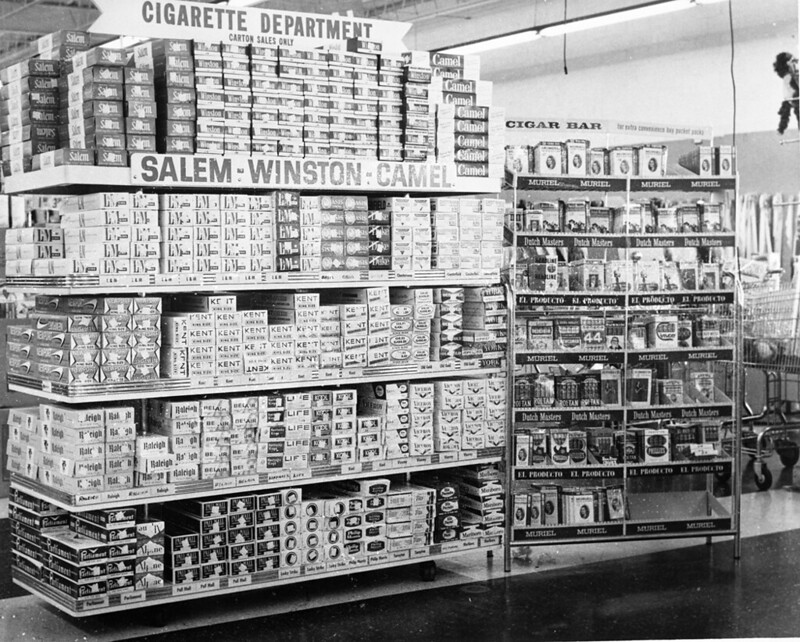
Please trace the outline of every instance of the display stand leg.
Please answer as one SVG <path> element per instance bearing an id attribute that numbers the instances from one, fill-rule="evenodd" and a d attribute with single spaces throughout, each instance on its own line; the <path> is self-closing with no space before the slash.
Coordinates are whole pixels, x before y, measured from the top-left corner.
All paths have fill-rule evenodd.
<path id="1" fill-rule="evenodd" d="M 487 552 L 486 554 L 488 559 L 492 559 L 494 556 L 494 551 L 492 550 L 487 550 Z"/>
<path id="2" fill-rule="evenodd" d="M 154 628 L 163 628 L 169 623 L 169 612 L 165 605 L 156 605 L 158 606 L 153 606 L 147 609 L 148 624 Z"/>
<path id="3" fill-rule="evenodd" d="M 425 561 L 420 563 L 419 568 L 421 580 L 427 582 L 431 582 L 436 579 L 436 575 L 437 567 L 435 561 Z"/>

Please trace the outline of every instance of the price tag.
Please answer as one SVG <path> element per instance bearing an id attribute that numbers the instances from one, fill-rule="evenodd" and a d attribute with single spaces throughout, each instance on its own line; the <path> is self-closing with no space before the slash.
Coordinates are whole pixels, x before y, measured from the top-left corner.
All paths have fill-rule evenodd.
<path id="1" fill-rule="evenodd" d="M 109 599 L 107 595 L 101 596 L 90 598 L 80 602 L 80 603 L 84 610 L 91 610 L 108 607 L 109 605 Z"/>
<path id="2" fill-rule="evenodd" d="M 296 470 L 291 472 L 291 479 L 292 481 L 308 479 L 312 478 L 312 472 L 309 470 Z"/>
<path id="3" fill-rule="evenodd" d="M 133 275 L 130 279 L 132 286 L 143 285 L 149 285 L 149 278 L 145 275 Z"/>
<path id="4" fill-rule="evenodd" d="M 222 478 L 217 478 L 213 479 L 212 486 L 214 490 L 219 490 L 235 488 L 237 485 L 237 481 L 235 477 L 226 477 Z"/>
<path id="5" fill-rule="evenodd" d="M 374 462 L 373 461 L 372 468 L 375 471 L 384 470 L 388 470 L 391 466 L 390 467 L 391 462 L 387 460 L 383 460 Z"/>
<path id="6" fill-rule="evenodd" d="M 430 553 L 429 548 L 425 547 L 423 548 L 418 548 L 410 550 L 410 559 L 415 559 L 424 558 L 428 557 Z"/>
<path id="7" fill-rule="evenodd" d="M 441 545 L 441 552 L 444 554 L 453 553 L 462 550 L 461 543 L 459 540 L 454 542 L 446 542 Z"/>
<path id="8" fill-rule="evenodd" d="M 411 461 L 413 466 L 427 466 L 431 464 L 431 456 L 422 456 L 420 457 L 414 457 Z"/>
<path id="9" fill-rule="evenodd" d="M 478 538 L 471 538 L 473 539 L 462 540 L 462 549 L 469 549 L 478 548 Z"/>
<path id="10" fill-rule="evenodd" d="M 439 454 L 439 459 L 441 463 L 450 463 L 458 461 L 457 453 L 453 452 L 445 452 Z"/>
<path id="11" fill-rule="evenodd" d="M 477 451 L 472 450 L 474 451 L 461 451 L 460 454 L 460 458 L 462 461 L 465 460 L 472 460 L 477 459 Z"/>
<path id="12" fill-rule="evenodd" d="M 498 546 L 501 542 L 501 536 L 494 536 L 492 537 L 486 537 L 482 538 L 482 545 L 487 547 L 492 546 Z"/>
<path id="13" fill-rule="evenodd" d="M 293 578 L 301 576 L 301 571 L 300 567 L 295 567 L 293 568 L 279 569 L 278 575 L 279 579 L 286 579 Z"/>
<path id="14" fill-rule="evenodd" d="M 196 592 L 204 592 L 215 591 L 219 590 L 220 586 L 220 579 L 215 579 L 213 580 L 208 580 L 200 582 L 196 584 Z"/>
<path id="15" fill-rule="evenodd" d="M 122 605 L 143 602 L 146 600 L 146 592 L 144 590 L 140 591 L 132 592 L 128 593 L 124 593 L 120 595 L 120 604 Z"/>
<path id="16" fill-rule="evenodd" d="M 362 472 L 362 463 L 356 463 L 352 464 L 342 465 L 342 474 L 353 474 Z"/>
<path id="17" fill-rule="evenodd" d="M 304 575 L 311 575 L 321 573 L 327 571 L 327 566 L 323 563 L 319 564 L 305 566 L 304 571 Z"/>
<path id="18" fill-rule="evenodd" d="M 291 480 L 291 471 L 277 471 L 279 472 L 268 473 L 267 475 L 268 483 L 281 483 L 286 482 Z"/>
<path id="19" fill-rule="evenodd" d="M 98 503 L 103 500 L 99 494 L 91 494 L 89 495 L 79 495 L 75 497 L 75 505 L 78 506 L 96 503 Z"/>
<path id="20" fill-rule="evenodd" d="M 196 584 L 192 583 L 184 584 L 174 585 L 172 591 L 172 595 L 175 596 L 190 594 L 196 592 Z"/>
<path id="21" fill-rule="evenodd" d="M 260 479 L 258 474 L 253 474 L 249 475 L 241 476 L 236 478 L 236 484 L 238 487 L 247 486 L 254 486 L 260 484 Z"/>
<path id="22" fill-rule="evenodd" d="M 252 585 L 252 576 L 248 574 L 245 575 L 235 576 L 229 578 L 228 583 L 230 587 Z"/>
<path id="23" fill-rule="evenodd" d="M 133 500 L 145 498 L 152 496 L 152 489 L 145 487 L 138 489 L 132 489 L 129 491 L 130 499 Z"/>
<path id="24" fill-rule="evenodd" d="M 397 551 L 389 553 L 389 561 L 393 562 L 397 562 L 407 560 L 410 558 L 410 551 L 405 550 L 403 551 Z"/>

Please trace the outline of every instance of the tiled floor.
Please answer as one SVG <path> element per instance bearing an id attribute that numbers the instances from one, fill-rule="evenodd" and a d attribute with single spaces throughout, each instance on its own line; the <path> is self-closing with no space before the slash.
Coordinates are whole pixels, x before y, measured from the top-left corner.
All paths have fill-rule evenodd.
<path id="1" fill-rule="evenodd" d="M 708 547 L 699 539 L 533 548 L 529 561 L 515 560 L 510 574 L 504 573 L 501 551 L 488 559 L 485 553 L 465 554 L 440 564 L 436 582 L 421 583 L 415 566 L 318 581 L 295 586 L 170 605 L 165 626 L 157 629 L 146 610 L 73 621 L 31 595 L 0 601 L 0 640 L 117 640 L 156 636 L 159 640 L 226 639 L 276 639 L 450 639 L 471 640 L 656 638 L 800 636 L 800 493 L 778 488 L 770 491 L 743 495 L 743 560 L 734 563 L 730 538 Z M 758 609 L 750 602 L 759 597 Z"/>

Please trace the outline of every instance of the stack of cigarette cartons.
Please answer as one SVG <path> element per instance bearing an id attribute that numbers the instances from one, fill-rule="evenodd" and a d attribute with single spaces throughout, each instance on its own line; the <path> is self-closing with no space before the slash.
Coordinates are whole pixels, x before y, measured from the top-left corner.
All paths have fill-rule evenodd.
<path id="1" fill-rule="evenodd" d="M 319 272 L 321 268 L 321 232 L 322 214 L 319 196 L 299 196 L 300 226 L 300 271 L 305 272 Z"/>
<path id="2" fill-rule="evenodd" d="M 312 401 L 310 392 L 303 392 L 271 395 L 259 398 L 259 413 L 257 438 L 257 454 L 256 471 L 262 473 L 278 469 L 308 469 L 311 452 L 311 433 Z"/>
<path id="3" fill-rule="evenodd" d="M 192 43 L 192 52 L 194 63 L 194 86 L 196 90 L 196 104 L 197 112 L 195 145 L 197 153 L 212 154 L 223 154 L 225 150 L 225 93 L 223 82 L 221 43 L 195 40 Z"/>
<path id="4" fill-rule="evenodd" d="M 507 319 L 508 311 L 502 287 L 491 286 L 483 288 L 465 288 L 465 302 L 463 307 L 464 321 L 464 329 L 463 340 L 465 346 L 469 345 L 477 349 L 480 354 L 480 358 L 482 367 L 488 367 L 502 359 L 503 348 L 497 344 L 504 344 L 507 340 Z"/>
<path id="5" fill-rule="evenodd" d="M 156 141 L 158 130 L 156 95 L 155 84 L 155 70 L 151 67 L 138 67 L 127 65 L 124 70 L 124 82 L 127 149 L 129 153 L 134 152 L 155 152 L 157 148 Z"/>
<path id="6" fill-rule="evenodd" d="M 504 493 L 501 473 L 496 465 L 480 465 L 455 469 L 452 474 L 459 484 L 459 501 L 463 528 L 462 539 L 481 536 L 488 537 L 502 532 L 505 514 L 504 507 Z"/>
<path id="7" fill-rule="evenodd" d="M 153 40 L 134 47 L 133 56 L 135 69 L 153 69 L 155 93 L 155 100 L 158 106 L 157 129 L 157 150 L 163 153 L 193 153 L 195 148 L 196 120 L 197 116 L 195 83 L 191 41 L 185 40 Z M 148 92 L 144 88 L 136 89 L 132 86 L 126 89 L 129 113 L 134 110 L 132 98 L 136 97 L 137 108 L 149 114 L 152 105 L 149 100 L 138 105 L 139 100 L 145 101 L 144 97 Z"/>
<path id="8" fill-rule="evenodd" d="M 411 484 L 393 484 L 387 499 L 386 526 L 387 548 L 390 553 L 431 545 L 433 541 L 432 535 L 434 527 L 436 505 L 435 500 L 435 493 L 433 489 Z"/>
<path id="9" fill-rule="evenodd" d="M 434 417 L 434 451 L 439 452 L 460 451 L 462 442 L 462 417 L 465 405 L 464 396 L 464 381 L 459 379 L 434 381 L 435 408 Z"/>
<path id="10" fill-rule="evenodd" d="M 175 455 L 170 452 L 170 441 L 173 437 L 156 433 L 137 434 L 135 445 L 134 485 L 138 487 L 165 485 L 171 477 L 175 464 Z"/>
<path id="11" fill-rule="evenodd" d="M 39 408 L 35 406 L 27 408 L 13 408 L 9 410 L 8 423 L 9 433 L 6 450 L 6 467 L 8 471 L 34 480 L 38 478 L 41 454 Z"/>
<path id="12" fill-rule="evenodd" d="M 392 225 L 383 243 L 387 243 L 391 249 L 391 268 L 397 271 L 410 272 L 414 270 L 425 270 L 431 268 L 432 235 L 430 198 L 391 197 L 389 198 L 373 198 L 369 199 L 370 218 L 374 221 L 381 218 L 381 226 Z M 384 217 L 377 217 L 379 211 L 385 212 Z"/>
<path id="13" fill-rule="evenodd" d="M 65 64 L 59 85 L 62 95 L 66 98 L 61 105 L 62 111 L 60 125 L 61 140 L 68 143 L 69 148 L 92 150 L 97 165 L 112 166 L 127 166 L 124 74 L 124 67 L 127 61 L 126 50 L 96 47 L 74 57 Z M 149 119 L 132 119 L 131 124 L 154 132 L 155 118 Z"/>
<path id="14" fill-rule="evenodd" d="M 430 104 L 430 94 L 432 75 L 430 64 L 430 56 L 429 52 L 412 51 L 402 54 L 405 64 L 403 70 L 403 156 L 404 161 L 424 162 L 428 160 L 429 156 L 433 157 L 431 146 L 432 142 L 431 135 L 434 123 L 434 116 Z"/>
<path id="15" fill-rule="evenodd" d="M 411 482 L 435 490 L 435 505 L 433 539 L 433 543 L 442 543 L 461 539 L 462 522 L 460 512 L 460 495 L 459 484 L 449 476 L 440 475 L 436 473 L 423 473 L 411 476 Z"/>
<path id="16" fill-rule="evenodd" d="M 321 258 L 321 270 L 328 271 L 356 270 L 361 271 L 369 269 L 369 226 L 366 196 L 338 196 L 333 195 L 319 197 L 319 231 L 321 242 L 320 250 Z"/>
<path id="17" fill-rule="evenodd" d="M 58 111 L 60 103 L 58 83 L 61 65 L 60 60 L 44 60 L 36 58 L 23 61 L 0 71 L 0 156 L 4 176 L 31 171 L 33 158 L 38 154 L 51 152 L 59 147 Z"/>
<path id="18" fill-rule="evenodd" d="M 436 110 L 436 140 L 437 160 L 443 163 L 454 162 L 458 176 L 501 176 L 504 164 L 505 146 L 504 131 L 505 111 L 492 105 L 492 87 L 490 82 L 480 80 L 479 56 L 438 53 L 431 54 L 431 64 L 434 80 L 430 99 Z"/>
<path id="19" fill-rule="evenodd" d="M 481 268 L 485 270 L 499 270 L 503 264 L 503 229 L 506 203 L 502 199 L 482 198 L 480 206 L 480 219 L 482 235 L 481 242 Z"/>
<path id="20" fill-rule="evenodd" d="M 403 103 L 404 94 L 403 89 L 403 72 L 405 63 L 402 57 L 381 53 L 379 58 L 378 79 L 378 159 L 386 161 L 403 161 L 403 116 L 404 112 Z"/>
<path id="21" fill-rule="evenodd" d="M 134 591 L 134 583 L 136 556 L 136 508 L 129 508 L 91 511 L 80 513 L 71 513 L 69 517 L 69 530 L 108 547 L 107 593 L 121 593 Z M 58 572 L 54 569 L 51 574 L 51 579 Z M 62 576 L 59 580 L 64 581 Z"/>
<path id="22" fill-rule="evenodd" d="M 165 565 L 165 545 L 164 524 L 163 520 L 147 518 L 137 512 L 136 525 L 136 556 L 134 573 L 134 589 L 138 590 L 156 588 L 164 585 Z"/>
<path id="23" fill-rule="evenodd" d="M 41 443 L 41 464 L 40 479 L 47 485 L 71 494 L 94 491 L 115 491 L 134 487 L 134 448 L 136 431 L 133 408 L 125 406 L 96 407 L 81 409 L 75 409 L 49 404 L 40 404 Z"/>
<path id="24" fill-rule="evenodd" d="M 320 293 L 301 293 L 265 292 L 253 296 L 250 301 L 252 307 L 258 309 L 266 309 L 269 321 L 269 336 L 272 359 L 271 369 L 281 371 L 289 371 L 295 368 L 308 369 L 315 369 L 319 367 L 320 339 Z"/>
<path id="25" fill-rule="evenodd" d="M 304 96 L 303 80 L 306 75 L 306 69 L 314 68 L 314 74 L 309 75 L 309 81 L 322 79 L 321 70 L 326 66 L 324 51 L 282 46 L 278 48 L 277 81 L 266 80 L 267 94 L 264 101 L 277 107 L 277 120 L 272 127 L 270 137 L 277 142 L 277 154 L 283 156 L 302 157 L 304 145 L 304 128 L 303 124 L 304 112 L 306 106 L 313 111 L 325 111 L 329 105 L 326 97 L 315 95 Z"/>
<path id="26" fill-rule="evenodd" d="M 459 199 L 451 197 L 436 197 L 431 200 L 431 212 L 432 234 L 433 243 L 431 257 L 431 268 L 447 270 L 461 268 L 460 258 L 462 254 L 459 220 Z M 470 228 L 469 233 L 474 232 Z M 467 251 L 462 253 L 467 255 Z"/>
<path id="27" fill-rule="evenodd" d="M 341 336 L 343 352 L 343 362 L 346 367 L 362 367 L 386 365 L 390 359 L 391 325 L 390 291 L 388 287 L 377 287 L 338 291 L 331 300 L 326 298 L 326 302 L 335 300 L 340 302 Z"/>
<path id="28" fill-rule="evenodd" d="M 336 483 L 333 488 L 347 503 L 347 511 L 344 515 L 344 555 L 349 563 L 365 564 L 368 557 L 386 552 L 386 521 L 388 500 L 391 484 L 389 479 L 378 478 L 365 480 L 347 480 Z"/>
<path id="29" fill-rule="evenodd" d="M 339 127 L 331 128 L 332 146 L 338 145 L 344 155 L 362 158 L 378 158 L 378 124 L 380 91 L 379 80 L 379 55 L 382 47 L 379 43 L 355 39 L 349 39 L 347 47 L 346 59 L 353 71 L 352 97 L 346 95 L 347 88 L 343 88 L 339 95 L 343 100 L 337 101 L 337 96 L 332 96 L 331 110 L 333 115 L 343 108 L 345 118 L 353 122 L 354 126 L 349 128 L 342 139 Z M 331 76 L 331 89 L 335 88 L 333 71 L 329 69 Z"/>
<path id="30" fill-rule="evenodd" d="M 299 195 L 297 192 L 281 191 L 275 193 L 276 197 L 275 221 L 276 263 L 277 272 L 297 272 L 301 270 L 301 236 Z"/>
<path id="31" fill-rule="evenodd" d="M 409 456 L 425 456 L 434 453 L 434 431 L 435 391 L 434 384 L 430 382 L 409 382 L 409 406 L 410 416 L 409 439 Z"/>
<path id="32" fill-rule="evenodd" d="M 45 551 L 43 547 L 42 534 L 55 530 L 61 530 L 68 525 L 68 512 L 40 499 L 12 487 L 9 492 L 9 515 L 11 530 L 10 542 L 12 555 L 11 562 L 13 566 L 39 579 L 45 564 Z M 102 568 L 97 571 L 102 574 Z"/>
<path id="33" fill-rule="evenodd" d="M 439 362 L 456 361 L 460 359 L 462 347 L 464 288 L 434 288 L 433 293 L 434 313 L 430 343 L 430 360 Z"/>
<path id="34" fill-rule="evenodd" d="M 5 269 L 7 275 L 32 275 L 33 261 L 37 259 L 43 259 L 64 258 L 64 230 L 59 227 L 42 227 L 12 228 L 5 231 Z"/>
<path id="35" fill-rule="evenodd" d="M 250 117 L 252 128 L 251 148 L 253 153 L 262 154 L 277 154 L 278 148 L 278 138 L 276 130 L 278 122 L 279 108 L 279 96 L 274 94 L 274 88 L 279 86 L 277 75 L 278 51 L 276 47 L 255 44 L 250 46 L 250 63 L 252 106 Z"/>
<path id="36" fill-rule="evenodd" d="M 225 120 L 224 147 L 226 153 L 251 154 L 251 114 L 252 102 L 249 47 L 245 45 L 222 43 L 221 50 L 222 79 L 224 94 L 224 116 Z M 217 60 L 197 60 L 196 64 L 203 62 L 213 65 L 212 69 L 216 69 Z"/>
<path id="37" fill-rule="evenodd" d="M 168 378 L 226 376 L 235 376 L 244 373 L 244 313 L 237 311 L 237 300 L 235 295 L 186 295 L 176 297 L 169 303 L 169 309 L 163 316 L 164 349 L 163 358 L 164 376 Z"/>
<path id="38" fill-rule="evenodd" d="M 356 462 L 359 454 L 357 439 L 357 393 L 355 389 L 342 389 L 332 391 L 331 455 L 330 460 L 332 465 L 346 465 Z"/>
<path id="39" fill-rule="evenodd" d="M 404 306 L 411 309 L 411 315 L 401 327 L 407 328 L 409 319 L 411 323 L 410 332 L 393 332 L 389 342 L 393 350 L 390 358 L 394 361 L 394 346 L 401 347 L 407 344 L 410 352 L 410 362 L 430 362 L 432 320 L 434 319 L 435 308 L 432 288 L 401 289 L 395 288 L 390 291 L 391 309 L 393 317 L 399 316 L 404 310 L 400 309 Z"/>
<path id="40" fill-rule="evenodd" d="M 159 245 L 161 237 L 158 218 L 158 197 L 153 194 L 135 194 L 120 192 L 102 192 L 65 198 L 61 207 L 61 226 L 64 231 L 65 260 L 34 263 L 34 271 L 44 275 L 96 274 L 122 275 L 141 274 L 154 274 L 159 272 L 159 259 L 162 249 Z"/>
<path id="41" fill-rule="evenodd" d="M 106 542 L 78 533 L 68 528 L 63 527 L 42 533 L 41 541 L 42 547 L 42 581 L 56 590 L 73 598 L 91 597 L 108 593 L 109 586 L 108 579 L 109 568 L 114 568 L 110 555 L 111 546 Z M 127 544 L 122 547 L 114 546 L 115 562 L 118 557 L 123 557 L 122 562 L 124 566 L 128 556 L 119 556 Z"/>
<path id="42" fill-rule="evenodd" d="M 488 448 L 505 446 L 505 430 L 507 406 L 507 380 L 502 377 L 492 377 L 485 380 L 486 398 L 485 446 Z"/>
<path id="43" fill-rule="evenodd" d="M 162 302 L 161 297 L 106 297 L 103 301 L 102 313 L 100 317 L 101 341 L 100 378 L 102 382 L 112 382 L 124 380 L 137 381 L 147 381 L 160 378 L 161 336 L 161 324 Z"/>
<path id="44" fill-rule="evenodd" d="M 156 400 L 148 402 L 148 428 L 151 433 L 166 437 L 168 454 L 172 455 L 173 465 L 167 472 L 166 483 L 197 481 L 200 477 L 200 463 L 203 456 L 201 433 L 204 427 L 200 414 L 200 402 L 193 400 L 175 402 Z"/>
<path id="45" fill-rule="evenodd" d="M 388 270 L 393 268 L 392 253 L 392 212 L 388 210 L 372 209 L 371 206 L 368 215 L 368 239 L 369 243 L 368 262 L 369 270 Z"/>
<path id="46" fill-rule="evenodd" d="M 174 585 L 209 579 L 228 576 L 229 545 L 231 525 L 236 527 L 237 534 L 241 534 L 251 542 L 255 540 L 254 513 L 251 507 L 250 518 L 229 514 L 229 499 L 224 498 L 184 500 L 163 505 L 160 516 L 164 521 L 167 535 L 168 548 L 165 566 L 165 575 Z M 241 532 L 239 525 L 242 521 L 251 523 Z"/>
<path id="47" fill-rule="evenodd" d="M 407 382 L 387 384 L 362 384 L 358 391 L 358 416 L 376 416 L 381 418 L 384 428 L 384 450 L 386 459 L 395 459 L 408 457 L 410 452 L 409 431 L 411 424 L 409 386 Z"/>

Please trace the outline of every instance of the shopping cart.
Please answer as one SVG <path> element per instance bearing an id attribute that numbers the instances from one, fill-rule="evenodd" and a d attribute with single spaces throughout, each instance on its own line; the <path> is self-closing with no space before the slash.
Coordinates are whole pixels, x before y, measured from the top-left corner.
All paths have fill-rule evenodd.
<path id="1" fill-rule="evenodd" d="M 793 467 L 800 458 L 800 448 L 791 436 L 800 429 L 800 414 L 791 411 L 800 399 L 786 399 L 787 383 L 800 380 L 800 282 L 796 285 L 781 284 L 773 270 L 760 279 L 749 282 L 743 280 L 742 295 L 743 366 L 762 370 L 764 377 L 764 407 L 757 411 L 745 399 L 742 438 L 742 452 L 753 458 L 755 483 L 759 490 L 768 490 L 772 484 L 772 476 L 764 459 L 777 452 L 784 467 Z"/>

